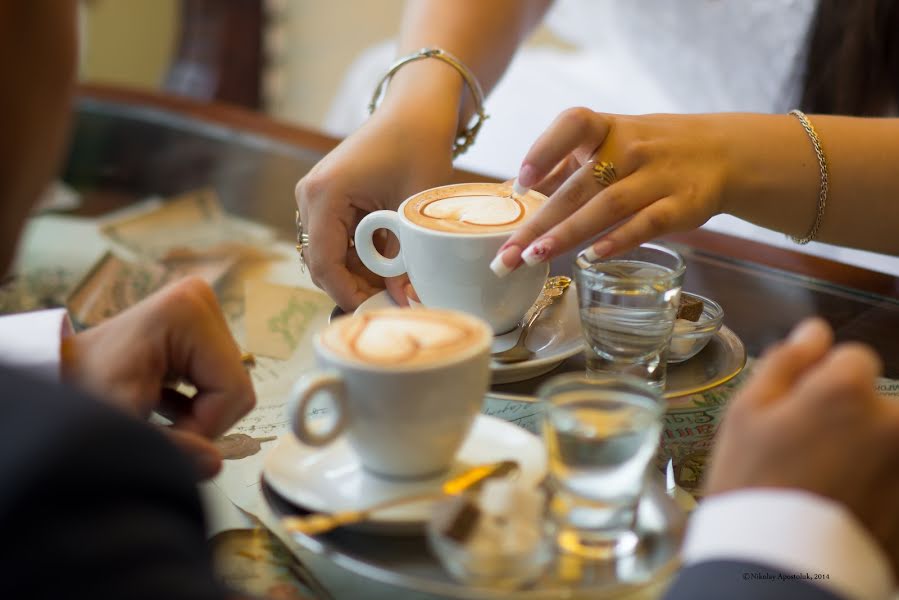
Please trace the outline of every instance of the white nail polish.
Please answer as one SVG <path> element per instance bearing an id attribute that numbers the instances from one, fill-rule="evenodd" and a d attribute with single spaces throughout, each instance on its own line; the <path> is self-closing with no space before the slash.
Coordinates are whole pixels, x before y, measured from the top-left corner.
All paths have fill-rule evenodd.
<path id="1" fill-rule="evenodd" d="M 522 260 L 529 266 L 533 266 L 544 261 L 549 250 L 548 243 L 540 241 L 542 242 L 536 242 L 527 247 L 521 255 Z"/>
<path id="2" fill-rule="evenodd" d="M 511 272 L 511 268 L 506 265 L 502 258 L 502 254 L 498 254 L 491 262 L 489 266 L 490 268 L 498 278 L 503 278 Z"/>
<path id="3" fill-rule="evenodd" d="M 513 194 L 517 196 L 523 196 L 527 194 L 531 189 L 525 187 L 520 184 L 517 177 L 516 178 L 513 183 Z"/>
<path id="4" fill-rule="evenodd" d="M 587 261 L 592 262 L 597 261 L 600 257 L 595 251 L 593 246 L 591 245 L 584 250 L 582 254 Z"/>

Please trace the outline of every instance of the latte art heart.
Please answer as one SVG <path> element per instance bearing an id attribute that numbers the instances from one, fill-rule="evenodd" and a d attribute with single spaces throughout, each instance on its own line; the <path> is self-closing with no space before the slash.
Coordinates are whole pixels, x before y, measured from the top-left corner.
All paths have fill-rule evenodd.
<path id="1" fill-rule="evenodd" d="M 424 354 L 442 346 L 451 346 L 465 337 L 466 331 L 452 324 L 443 323 L 427 318 L 415 318 L 382 316 L 369 319 L 362 323 L 351 345 L 362 360 L 391 363 L 406 362 L 420 354 Z"/>
<path id="2" fill-rule="evenodd" d="M 479 234 L 512 231 L 538 210 L 546 198 L 534 191 L 523 196 L 498 193 L 491 193 L 495 187 L 497 191 L 505 189 L 497 184 L 463 184 L 455 187 L 460 188 L 467 187 L 476 189 L 455 191 L 452 186 L 430 190 L 406 203 L 402 213 L 409 221 L 425 228 L 444 232 L 464 234 L 470 233 Z M 483 192 L 480 188 L 486 188 Z"/>
<path id="3" fill-rule="evenodd" d="M 434 201 L 426 205 L 422 211 L 425 216 L 439 219 L 452 220 L 479 225 L 503 225 L 515 222 L 521 217 L 524 211 L 519 200 L 509 197 L 487 196 L 463 196 L 442 199 Z"/>
<path id="4" fill-rule="evenodd" d="M 428 309 L 385 309 L 341 319 L 332 324 L 322 335 L 323 344 L 342 357 L 378 366 L 388 366 L 427 365 L 452 359 L 469 351 L 474 345 L 483 344 L 484 339 L 491 334 L 484 326 L 470 317 L 449 311 Z"/>

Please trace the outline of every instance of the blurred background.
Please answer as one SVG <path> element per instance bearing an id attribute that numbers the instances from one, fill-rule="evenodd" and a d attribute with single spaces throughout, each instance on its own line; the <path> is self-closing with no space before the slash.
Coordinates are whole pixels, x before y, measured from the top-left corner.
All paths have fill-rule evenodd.
<path id="1" fill-rule="evenodd" d="M 395 36 L 405 0 L 84 0 L 82 10 L 82 50 L 80 76 L 83 82 L 123 85 L 138 88 L 164 90 L 201 99 L 220 100 L 258 109 L 278 118 L 314 128 L 320 126 L 350 64 L 365 47 Z M 555 43 L 550 34 L 540 30 L 531 43 Z"/>

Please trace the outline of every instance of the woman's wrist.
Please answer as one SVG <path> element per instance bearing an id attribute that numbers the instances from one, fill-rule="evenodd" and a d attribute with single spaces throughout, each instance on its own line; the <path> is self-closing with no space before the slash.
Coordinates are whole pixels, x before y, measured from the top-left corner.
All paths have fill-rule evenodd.
<path id="1" fill-rule="evenodd" d="M 382 101 L 373 114 L 383 113 L 384 117 L 396 122 L 414 124 L 416 129 L 428 135 L 446 141 L 450 148 L 461 126 L 464 100 L 467 91 L 461 75 L 451 66 L 438 60 L 428 59 L 407 64 L 394 75 L 388 85 Z"/>
<path id="2" fill-rule="evenodd" d="M 819 182 L 817 161 L 808 139 L 797 120 L 789 115 L 724 114 L 729 123 L 725 125 L 730 150 L 724 154 L 727 162 L 727 179 L 722 196 L 721 211 L 766 227 L 792 235 L 804 235 L 814 218 Z"/>

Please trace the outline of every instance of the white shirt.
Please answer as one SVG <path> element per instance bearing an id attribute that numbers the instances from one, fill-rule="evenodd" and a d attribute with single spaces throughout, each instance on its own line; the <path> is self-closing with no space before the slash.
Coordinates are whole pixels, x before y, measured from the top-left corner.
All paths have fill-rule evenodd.
<path id="1" fill-rule="evenodd" d="M 54 379 L 60 378 L 61 339 L 73 331 L 65 308 L 58 308 L 4 316 L 0 317 L 0 361 L 12 366 L 26 369 Z"/>
<path id="2" fill-rule="evenodd" d="M 891 569 L 884 553 L 866 529 L 842 505 L 804 491 L 781 489 L 748 489 L 709 497 L 702 501 L 691 517 L 683 551 L 684 564 L 689 565 L 712 560 L 730 560 L 760 564 L 787 575 L 810 576 L 809 583 L 820 585 L 848 600 L 889 600 L 896 589 Z M 750 573 L 744 582 L 734 583 L 759 586 L 758 598 L 765 597 L 764 586 L 777 583 L 752 579 Z M 824 578 L 814 580 L 815 574 L 821 574 Z"/>

